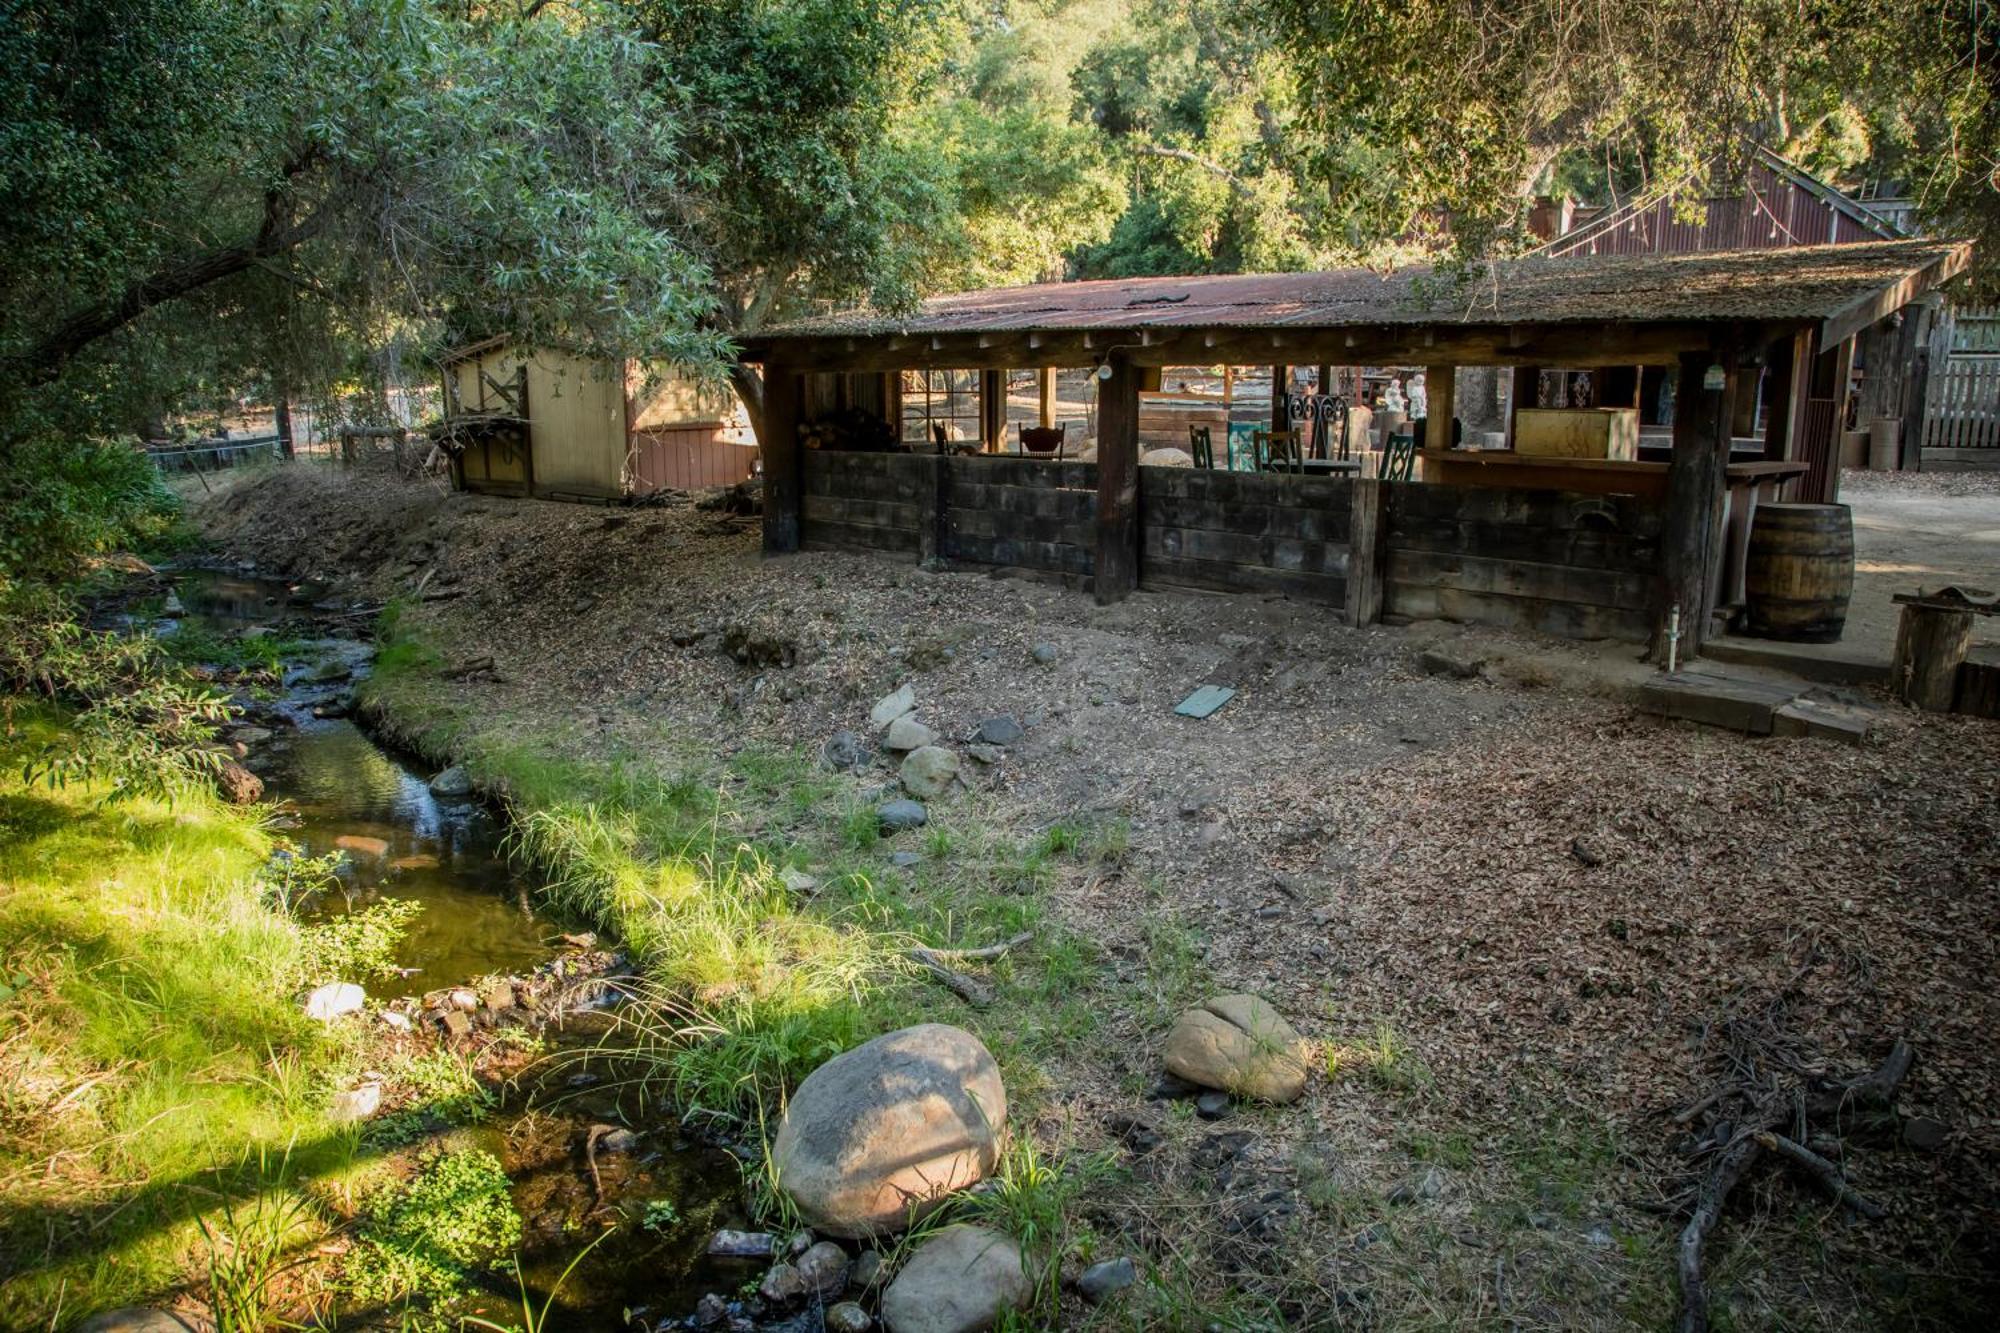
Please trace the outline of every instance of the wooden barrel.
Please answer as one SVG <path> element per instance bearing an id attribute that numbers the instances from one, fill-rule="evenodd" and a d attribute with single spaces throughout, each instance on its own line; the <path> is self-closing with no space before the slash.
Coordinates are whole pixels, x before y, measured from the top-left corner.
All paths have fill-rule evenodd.
<path id="1" fill-rule="evenodd" d="M 1774 504 L 1760 505 L 1755 509 L 1745 567 L 1747 631 L 1754 636 L 1798 642 L 1830 642 L 1841 638 L 1853 585 L 1854 553 L 1851 516 L 1848 506 L 1836 504 Z"/>

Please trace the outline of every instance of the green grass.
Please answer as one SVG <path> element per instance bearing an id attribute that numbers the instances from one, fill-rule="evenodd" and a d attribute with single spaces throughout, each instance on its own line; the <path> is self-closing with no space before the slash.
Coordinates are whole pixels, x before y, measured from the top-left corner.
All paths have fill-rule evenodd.
<path id="1" fill-rule="evenodd" d="M 36 705 L 16 705 L 14 734 L 0 744 L 0 954 L 23 983 L 0 1010 L 0 1185 L 0 1327 L 47 1327 L 58 1306 L 72 1314 L 156 1295 L 213 1257 L 200 1226 L 229 1229 L 224 1202 L 250 1217 L 280 1205 L 256 1203 L 288 1178 L 343 1170 L 354 1149 L 353 1135 L 328 1121 L 330 1079 L 352 1061 L 341 1034 L 320 1029 L 298 1013 L 294 992 L 305 945 L 299 927 L 271 907 L 259 874 L 272 847 L 255 816 L 203 795 L 106 803 L 94 787 L 29 788 L 19 780 L 23 757 L 62 737 L 60 716 Z"/>

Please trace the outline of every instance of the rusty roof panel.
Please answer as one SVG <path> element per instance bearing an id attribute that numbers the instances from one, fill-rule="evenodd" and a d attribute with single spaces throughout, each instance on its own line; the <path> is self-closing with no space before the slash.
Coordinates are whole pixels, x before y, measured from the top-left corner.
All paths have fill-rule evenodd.
<path id="1" fill-rule="evenodd" d="M 1496 261 L 1468 280 L 1452 281 L 1423 266 L 1382 273 L 1361 269 L 1293 274 L 1212 275 L 1053 283 L 983 290 L 934 298 L 903 314 L 858 310 L 789 322 L 744 340 L 755 345 L 798 339 L 1163 328 L 1324 328 L 1424 324 L 1507 325 L 1599 322 L 1638 323 L 1721 320 L 1808 322 L 1829 319 L 1889 287 L 1927 275 L 1936 282 L 1964 269 L 1971 243 L 1917 239 L 1872 243 L 1683 254 L 1607 255 Z"/>

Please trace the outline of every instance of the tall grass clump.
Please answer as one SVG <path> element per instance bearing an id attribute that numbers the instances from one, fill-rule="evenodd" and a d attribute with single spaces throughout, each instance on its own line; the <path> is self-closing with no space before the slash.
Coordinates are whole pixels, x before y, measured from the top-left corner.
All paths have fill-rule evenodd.
<path id="1" fill-rule="evenodd" d="M 0 952 L 14 985 L 0 1012 L 0 1180 L 0 1312 L 46 1328 L 53 1313 L 124 1304 L 171 1286 L 203 1251 L 199 1222 L 233 1235 L 219 1207 L 233 1198 L 240 1215 L 273 1186 L 269 1163 L 283 1159 L 292 1175 L 345 1167 L 353 1137 L 330 1122 L 327 1083 L 350 1060 L 342 1039 L 305 1020 L 295 1000 L 306 948 L 299 926 L 273 908 L 264 875 L 272 843 L 255 816 L 198 789 L 109 801 L 110 782 L 85 780 L 52 789 L 22 779 L 25 758 L 65 743 L 69 718 L 38 703 L 15 708 L 13 734 L 0 743 Z"/>
<path id="2" fill-rule="evenodd" d="M 520 813 L 512 834 L 516 851 L 545 870 L 551 902 L 561 909 L 615 925 L 644 971 L 646 993 L 628 1021 L 678 1101 L 739 1114 L 772 1103 L 812 1067 L 872 1034 L 865 997 L 876 984 L 890 979 L 896 965 L 882 938 L 801 913 L 773 863 L 748 845 L 727 845 L 715 831 L 688 828 L 682 800 L 665 790 L 637 806 L 574 802 Z"/>

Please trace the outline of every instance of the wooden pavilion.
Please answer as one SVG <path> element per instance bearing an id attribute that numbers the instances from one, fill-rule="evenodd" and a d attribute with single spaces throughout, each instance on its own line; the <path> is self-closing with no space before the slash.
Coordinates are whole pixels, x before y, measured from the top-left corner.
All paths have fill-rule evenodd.
<path id="1" fill-rule="evenodd" d="M 1731 597 L 1725 501 L 1734 485 L 1770 496 L 1777 479 L 1829 470 L 1841 349 L 1968 265 L 1970 243 L 1917 240 L 1789 249 L 1503 261 L 1461 279 L 1428 269 L 1156 278 L 1034 285 L 938 297 L 905 314 L 854 311 L 785 324 L 746 339 L 741 356 L 764 370 L 764 550 L 784 554 L 807 544 L 895 550 L 930 558 L 1008 565 L 1088 579 L 1099 602 L 1119 601 L 1142 583 L 1277 592 L 1329 602 L 1359 625 L 1387 614 L 1490 622 L 1584 637 L 1650 638 L 1676 607 L 1691 652 Z M 1548 471 L 1502 455 L 1426 449 L 1426 481 L 1140 467 L 1139 394 L 1166 365 L 1425 365 L 1431 421 L 1452 421 L 1455 367 L 1674 367 L 1680 384 L 1670 459 Z M 808 399 L 888 416 L 901 371 L 946 369 L 983 371 L 1090 366 L 1098 378 L 1094 463 L 983 454 L 961 457 L 904 446 L 896 429 L 856 433 L 853 447 L 804 446 Z M 1762 458 L 1732 463 L 1732 436 L 1745 386 L 1762 385 Z"/>

